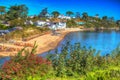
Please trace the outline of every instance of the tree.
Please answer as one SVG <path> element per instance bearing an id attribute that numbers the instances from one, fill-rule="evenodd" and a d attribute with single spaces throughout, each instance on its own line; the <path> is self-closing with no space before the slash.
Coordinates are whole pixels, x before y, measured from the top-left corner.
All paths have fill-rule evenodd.
<path id="1" fill-rule="evenodd" d="M 27 9 L 26 5 L 15 5 L 10 7 L 8 12 L 7 13 L 7 18 L 10 20 L 12 20 L 20 18 L 24 18 L 24 20 L 27 16 L 28 12 L 28 7 Z"/>
<path id="2" fill-rule="evenodd" d="M 109 26 L 109 21 L 107 16 L 103 16 L 102 19 L 102 26 L 107 28 L 111 26 L 110 24 Z"/>
<path id="3" fill-rule="evenodd" d="M 109 21 L 112 22 L 114 21 L 114 17 L 109 17 Z"/>
<path id="4" fill-rule="evenodd" d="M 68 11 L 67 10 L 66 15 L 70 16 L 74 14 L 72 11 Z"/>
<path id="5" fill-rule="evenodd" d="M 119 28 L 120 28 L 120 20 L 117 20 L 116 23 Z"/>
<path id="6" fill-rule="evenodd" d="M 82 19 L 86 21 L 88 20 L 88 16 L 89 17 L 87 12 L 84 12 L 82 15 Z"/>
<path id="7" fill-rule="evenodd" d="M 43 8 L 45 9 L 42 9 L 41 13 L 40 11 L 39 17 L 45 18 L 47 13 L 48 13 L 48 12 L 47 8 Z"/>
<path id="8" fill-rule="evenodd" d="M 0 13 L 1 15 L 6 12 L 6 7 L 4 6 L 0 6 Z"/>
<path id="9" fill-rule="evenodd" d="M 0 6 L 0 18 L 3 19 L 4 19 L 5 16 L 2 15 L 5 14 L 6 10 L 6 7 L 4 6 Z"/>
<path id="10" fill-rule="evenodd" d="M 78 12 L 76 12 L 76 18 L 80 18 L 80 13 Z"/>
<path id="11" fill-rule="evenodd" d="M 53 11 L 52 14 L 54 17 L 55 18 L 56 18 L 61 14 L 57 11 Z"/>
<path id="12" fill-rule="evenodd" d="M 95 17 L 98 18 L 99 18 L 99 14 L 96 14 Z"/>
<path id="13" fill-rule="evenodd" d="M 108 17 L 107 16 L 103 16 L 102 19 L 103 21 L 107 21 L 108 19 Z"/>

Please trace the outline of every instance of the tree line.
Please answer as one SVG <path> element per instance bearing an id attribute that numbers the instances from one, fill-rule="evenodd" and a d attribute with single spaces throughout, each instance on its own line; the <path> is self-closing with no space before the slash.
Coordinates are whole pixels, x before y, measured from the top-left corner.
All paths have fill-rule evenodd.
<path id="1" fill-rule="evenodd" d="M 89 27 L 89 26 L 96 27 L 96 28 L 99 27 L 120 27 L 120 20 L 115 21 L 114 18 L 114 17 L 103 16 L 102 18 L 99 18 L 99 14 L 97 14 L 94 16 L 88 16 L 90 15 L 86 12 L 83 12 L 82 14 L 79 12 L 73 13 L 75 12 L 68 10 L 70 11 L 66 11 L 66 16 L 73 17 L 73 16 L 75 17 L 71 19 L 73 20 L 68 20 L 69 22 L 67 23 L 75 23 L 75 19 L 79 19 L 85 22 L 84 26 Z M 9 21 L 15 20 L 18 19 L 20 20 L 21 18 L 22 20 L 18 22 L 23 22 L 28 19 L 29 19 L 28 14 L 29 9 L 28 8 L 26 5 L 22 4 L 23 5 L 15 5 L 11 6 L 7 9 L 8 8 L 4 6 L 0 6 L 0 20 Z M 41 18 L 44 19 L 48 18 L 49 15 L 46 14 L 49 14 L 48 10 L 48 8 L 43 8 L 45 9 L 42 9 L 38 15 L 34 15 L 34 18 L 41 19 Z M 50 14 L 53 18 L 58 18 L 58 17 L 61 13 L 58 11 L 54 11 L 51 13 Z M 12 21 L 15 22 L 17 21 Z"/>

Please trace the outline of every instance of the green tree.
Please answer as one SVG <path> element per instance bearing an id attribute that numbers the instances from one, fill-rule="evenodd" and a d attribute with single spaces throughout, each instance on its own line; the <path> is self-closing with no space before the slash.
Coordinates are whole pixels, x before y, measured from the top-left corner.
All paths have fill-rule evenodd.
<path id="1" fill-rule="evenodd" d="M 103 21 L 107 21 L 108 19 L 108 17 L 107 16 L 103 16 L 102 19 Z"/>
<path id="2" fill-rule="evenodd" d="M 7 13 L 7 18 L 10 20 L 21 18 L 24 18 L 24 20 L 27 16 L 28 12 L 28 7 L 27 9 L 26 5 L 15 5 L 10 7 L 8 12 Z"/>
<path id="3" fill-rule="evenodd" d="M 102 26 L 107 28 L 109 26 L 108 23 L 108 17 L 107 16 L 103 16 L 102 19 Z"/>
<path id="4" fill-rule="evenodd" d="M 2 15 L 5 14 L 6 10 L 6 7 L 4 6 L 0 6 L 0 17 L 2 20 L 5 16 Z"/>
<path id="5" fill-rule="evenodd" d="M 43 8 L 45 9 L 42 9 L 41 13 L 40 11 L 39 17 L 45 18 L 47 13 L 48 13 L 48 12 L 47 8 Z"/>
<path id="6" fill-rule="evenodd" d="M 1 15 L 6 12 L 6 7 L 4 6 L 0 6 L 0 13 Z"/>
<path id="7" fill-rule="evenodd" d="M 68 11 L 67 10 L 66 15 L 70 16 L 74 14 L 72 11 Z"/>
<path id="8" fill-rule="evenodd" d="M 80 13 L 78 12 L 76 12 L 76 18 L 80 18 Z"/>
<path id="9" fill-rule="evenodd" d="M 88 16 L 89 17 L 87 12 L 84 12 L 82 15 L 82 19 L 86 21 L 88 20 Z"/>
<path id="10" fill-rule="evenodd" d="M 120 28 L 120 20 L 117 20 L 116 23 L 119 28 Z"/>
<path id="11" fill-rule="evenodd" d="M 96 14 L 95 17 L 98 18 L 99 18 L 99 14 Z"/>
<path id="12" fill-rule="evenodd" d="M 56 18 L 61 14 L 57 11 L 53 11 L 52 14 L 54 17 L 55 18 Z"/>
<path id="13" fill-rule="evenodd" d="M 109 20 L 111 22 L 115 21 L 114 20 L 114 17 L 110 17 Z"/>

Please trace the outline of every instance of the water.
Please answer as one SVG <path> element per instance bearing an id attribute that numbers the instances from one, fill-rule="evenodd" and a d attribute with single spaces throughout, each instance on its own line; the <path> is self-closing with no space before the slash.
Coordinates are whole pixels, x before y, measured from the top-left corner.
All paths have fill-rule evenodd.
<path id="1" fill-rule="evenodd" d="M 0 58 L 0 66 L 4 63 L 10 59 L 10 57 L 2 57 L 4 58 Z"/>
<path id="2" fill-rule="evenodd" d="M 74 32 L 69 34 L 62 40 L 57 48 L 58 50 L 58 52 L 60 52 L 62 45 L 69 41 L 71 43 L 69 44 L 80 43 L 82 47 L 83 46 L 86 46 L 87 48 L 92 47 L 94 49 L 96 49 L 96 51 L 100 51 L 101 55 L 102 56 L 103 56 L 110 53 L 116 48 L 117 48 L 117 47 L 120 43 L 120 31 L 106 31 L 102 32 L 104 31 L 94 32 L 87 31 L 85 32 Z M 47 52 L 44 54 L 41 55 L 44 56 L 48 53 Z M 51 53 L 54 53 L 55 50 L 52 50 Z"/>
<path id="3" fill-rule="evenodd" d="M 120 31 L 112 31 L 96 32 L 92 32 L 89 31 L 85 32 L 74 32 L 67 35 L 66 36 L 60 43 L 56 49 L 58 49 L 59 53 L 60 52 L 62 45 L 69 41 L 70 43 L 71 44 L 78 43 L 82 44 L 80 45 L 83 46 L 90 47 L 90 46 L 95 49 L 97 50 L 95 51 L 101 51 L 101 55 L 105 55 L 111 53 L 111 51 L 112 51 L 119 45 L 120 41 Z M 0 64 L 4 63 L 6 60 L 9 60 L 9 57 L 5 58 L 0 59 Z M 49 52 L 46 52 L 41 55 L 44 56 Z M 51 53 L 54 53 L 55 50 L 52 50 Z"/>

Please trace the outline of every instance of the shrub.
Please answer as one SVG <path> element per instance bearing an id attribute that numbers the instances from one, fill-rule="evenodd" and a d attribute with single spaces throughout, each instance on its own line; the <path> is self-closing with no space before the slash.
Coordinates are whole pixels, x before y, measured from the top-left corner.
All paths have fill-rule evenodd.
<path id="1" fill-rule="evenodd" d="M 96 53 L 96 51 L 90 47 L 91 48 L 81 47 L 82 46 L 78 43 L 77 43 L 74 45 L 72 45 L 68 42 L 67 44 L 63 46 L 60 53 L 56 50 L 54 54 L 51 54 L 47 55 L 47 58 L 42 58 L 44 57 L 37 56 L 34 54 L 37 47 L 37 46 L 34 45 L 34 46 L 31 52 L 30 52 L 27 50 L 23 49 L 14 57 L 13 57 L 3 65 L 0 73 L 1 79 L 9 80 L 13 79 L 14 80 L 49 80 L 47 79 L 54 80 L 76 80 L 111 80 L 113 79 L 118 80 L 120 77 L 120 66 L 119 62 L 120 56 L 120 51 L 119 47 L 112 52 L 111 55 L 102 56 L 101 57 L 99 52 Z M 25 54 L 25 56 L 22 56 L 23 51 Z"/>
<path id="2" fill-rule="evenodd" d="M 40 77 L 38 78 L 45 78 L 45 76 L 48 76 L 52 73 L 50 73 L 52 69 L 51 65 L 51 61 L 48 60 L 42 57 L 38 56 L 32 53 L 35 53 L 35 50 L 37 46 L 34 46 L 34 47 L 31 52 L 25 51 L 25 49 L 22 49 L 15 57 L 11 57 L 11 59 L 3 64 L 0 75 L 1 77 L 1 79 L 5 79 L 5 80 L 7 79 L 12 80 L 10 79 L 25 80 L 30 77 L 30 76 L 35 77 L 36 75 Z M 23 51 L 24 52 L 27 54 L 24 56 L 22 56 Z"/>
<path id="3" fill-rule="evenodd" d="M 118 66 L 118 64 L 115 64 L 111 61 L 113 61 L 117 63 L 119 62 L 119 59 L 120 55 L 118 58 L 119 53 L 117 56 L 117 57 L 113 58 L 110 56 L 102 56 L 98 55 L 101 53 L 95 51 L 95 49 L 83 47 L 80 46 L 80 43 L 77 43 L 74 45 L 69 44 L 69 41 L 67 44 L 63 46 L 60 53 L 58 53 L 57 49 L 54 54 L 48 55 L 48 60 L 49 58 L 52 62 L 53 69 L 56 71 L 55 75 L 59 77 L 67 77 L 65 76 L 71 77 L 71 76 L 76 78 L 77 77 L 83 76 L 87 75 L 87 78 L 91 78 L 89 79 L 85 79 L 88 80 L 94 80 L 101 79 L 99 80 L 103 79 L 104 80 L 104 78 L 107 79 L 107 75 L 104 75 L 103 73 L 100 73 L 104 71 L 106 72 L 104 73 L 106 74 L 107 72 L 105 70 L 109 68 L 110 66 L 115 65 L 113 66 Z M 114 76 L 112 72 L 111 71 L 110 69 L 110 73 L 112 73 L 113 76 L 109 78 L 114 78 L 115 74 Z M 97 73 L 99 75 L 95 78 L 94 78 Z M 89 72 L 94 73 L 89 75 L 88 74 Z M 101 72 L 95 72 L 95 71 L 99 71 L 100 70 Z M 117 72 L 117 74 L 119 74 L 119 70 Z M 117 59 L 117 61 L 114 60 Z M 110 75 L 112 74 L 107 74 Z M 119 69 L 120 69 L 119 67 L 118 70 Z M 112 65 L 111 63 L 112 62 Z M 115 72 L 116 74 L 116 71 Z"/>

